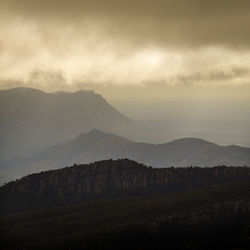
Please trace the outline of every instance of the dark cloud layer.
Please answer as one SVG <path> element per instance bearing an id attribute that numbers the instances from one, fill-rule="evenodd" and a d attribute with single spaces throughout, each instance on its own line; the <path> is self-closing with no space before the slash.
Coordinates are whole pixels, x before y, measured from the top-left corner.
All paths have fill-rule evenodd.
<path id="1" fill-rule="evenodd" d="M 250 0 L 190 0 L 186 1 L 174 0 L 158 0 L 154 1 L 150 0 L 134 0 L 130 1 L 114 0 L 70 0 L 21 0 L 1 0 L 2 11 L 9 17 L 13 16 L 39 22 L 56 22 L 60 24 L 67 23 L 72 24 L 82 22 L 95 23 L 116 39 L 124 39 L 129 40 L 136 45 L 143 43 L 148 43 L 157 44 L 161 46 L 169 45 L 176 46 L 197 46 L 220 45 L 238 48 L 245 48 L 250 46 L 250 17 L 249 13 L 250 7 Z M 84 30 L 77 30 L 84 33 Z M 58 28 L 64 27 L 59 25 Z"/>
<path id="2" fill-rule="evenodd" d="M 0 0 L 0 88 L 19 84 L 51 90 L 80 88 L 84 85 L 89 84 L 94 87 L 99 86 L 112 86 L 116 85 L 145 86 L 150 83 L 167 85 L 192 86 L 231 86 L 250 85 L 250 14 L 250 0 L 244 0 L 147 0 L 122 1 L 118 0 Z"/>

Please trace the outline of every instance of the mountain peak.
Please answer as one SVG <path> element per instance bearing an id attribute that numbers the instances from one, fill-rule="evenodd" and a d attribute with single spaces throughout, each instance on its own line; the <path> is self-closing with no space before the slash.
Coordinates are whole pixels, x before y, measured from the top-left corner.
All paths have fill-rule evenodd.
<path id="1" fill-rule="evenodd" d="M 88 141 L 95 142 L 101 140 L 105 138 L 114 137 L 119 137 L 113 134 L 107 133 L 99 129 L 93 128 L 95 129 L 91 129 L 89 132 L 78 135 L 76 139 L 73 139 L 73 141 L 75 140 L 79 142 L 86 142 L 86 140 Z"/>
<path id="2" fill-rule="evenodd" d="M 101 135 L 108 134 L 106 133 L 101 130 L 94 128 L 95 129 L 91 129 L 87 134 L 92 135 Z"/>
<path id="3" fill-rule="evenodd" d="M 93 129 L 90 130 L 90 131 L 85 134 L 85 136 L 87 136 L 93 138 L 100 138 L 105 137 L 116 136 L 109 133 L 107 133 L 99 129 L 95 128 Z"/>
<path id="4" fill-rule="evenodd" d="M 32 93 L 39 94 L 37 93 L 56 95 L 74 95 L 89 94 L 100 95 L 93 90 L 86 90 L 82 89 L 71 92 L 67 91 L 60 90 L 60 91 L 51 92 L 43 91 L 43 90 L 30 87 L 20 86 L 22 87 L 17 87 L 13 88 L 0 90 L 0 92 L 15 93 L 19 93 L 28 94 Z"/>
<path id="5" fill-rule="evenodd" d="M 0 90 L 1 93 L 6 93 L 21 94 L 32 94 L 30 93 L 39 94 L 47 94 L 47 93 L 39 89 L 32 88 L 28 87 L 17 87 L 15 88 Z"/>
<path id="6" fill-rule="evenodd" d="M 100 95 L 98 94 L 93 90 L 89 90 L 79 89 L 81 90 L 71 91 L 73 92 L 69 91 L 71 92 L 65 91 L 58 91 L 52 92 L 49 94 L 56 95 L 84 95 L 88 94 L 93 95 Z"/>
<path id="7" fill-rule="evenodd" d="M 217 145 L 217 144 L 210 142 L 200 138 L 195 138 L 189 137 L 191 138 L 179 138 L 181 139 L 174 140 L 168 143 L 175 144 L 179 144 L 186 145 L 184 144 L 191 145 L 206 145 L 204 144 L 211 145 Z"/>

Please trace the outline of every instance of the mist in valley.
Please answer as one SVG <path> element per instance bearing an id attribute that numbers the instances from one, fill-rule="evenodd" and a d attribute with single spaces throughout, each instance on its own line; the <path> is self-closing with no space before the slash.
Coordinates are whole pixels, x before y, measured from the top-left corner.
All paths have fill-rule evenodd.
<path id="1" fill-rule="evenodd" d="M 242 146 L 249 147 L 250 145 L 250 103 L 248 98 L 244 98 L 240 99 L 236 98 L 191 98 L 187 99 L 181 98 L 165 98 L 167 100 L 147 102 L 143 101 L 139 102 L 134 100 L 129 103 L 125 103 L 114 102 L 114 105 L 123 113 L 135 121 L 140 124 L 161 132 L 161 136 L 155 138 L 155 143 L 161 143 L 179 138 L 188 137 L 202 138 L 215 143 L 223 145 L 230 145 L 234 144 Z"/>

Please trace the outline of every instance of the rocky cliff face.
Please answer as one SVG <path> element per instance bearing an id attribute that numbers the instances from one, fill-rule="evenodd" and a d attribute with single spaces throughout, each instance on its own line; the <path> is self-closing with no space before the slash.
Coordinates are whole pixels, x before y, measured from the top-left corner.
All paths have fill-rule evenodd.
<path id="1" fill-rule="evenodd" d="M 13 205 L 15 207 L 38 207 L 42 204 L 52 205 L 72 203 L 95 198 L 116 197 L 131 195 L 143 195 L 174 191 L 222 183 L 230 181 L 246 180 L 250 180 L 250 168 L 239 167 L 235 167 L 193 168 L 176 168 L 155 169 L 127 159 L 122 160 L 109 160 L 97 162 L 87 165 L 77 165 L 57 170 L 44 172 L 27 176 L 19 180 L 7 184 L 0 188 L 0 195 L 2 206 L 7 208 Z"/>

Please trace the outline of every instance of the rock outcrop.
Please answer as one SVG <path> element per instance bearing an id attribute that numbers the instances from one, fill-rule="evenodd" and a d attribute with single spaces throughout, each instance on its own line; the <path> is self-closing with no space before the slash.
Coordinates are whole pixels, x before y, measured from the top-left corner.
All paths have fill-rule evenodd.
<path id="1" fill-rule="evenodd" d="M 219 167 L 207 168 L 192 167 L 188 168 L 170 168 L 158 169 L 149 167 L 127 159 L 121 160 L 109 160 L 97 162 L 86 165 L 77 165 L 61 169 L 33 174 L 16 181 L 8 183 L 0 188 L 0 197 L 2 210 L 25 210 L 29 208 L 35 208 L 74 203 L 97 198 L 121 197 L 154 194 L 159 194 L 217 184 L 233 181 L 250 180 L 250 168 L 244 167 L 229 167 L 223 166 Z"/>

